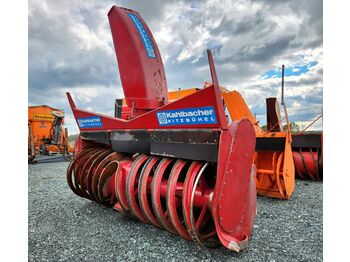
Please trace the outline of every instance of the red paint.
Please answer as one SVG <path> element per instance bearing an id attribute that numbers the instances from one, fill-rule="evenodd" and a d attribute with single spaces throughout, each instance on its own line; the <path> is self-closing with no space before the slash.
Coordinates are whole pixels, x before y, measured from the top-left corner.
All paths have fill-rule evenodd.
<path id="1" fill-rule="evenodd" d="M 126 179 L 126 195 L 130 211 L 133 216 L 144 222 L 146 222 L 146 218 L 145 217 L 140 209 L 138 201 L 138 182 L 141 171 L 142 168 L 146 161 L 148 160 L 149 156 L 142 154 L 134 160 Z"/>
<path id="2" fill-rule="evenodd" d="M 127 104 L 130 108 L 135 107 L 137 115 L 148 110 L 157 108 L 163 105 L 167 100 L 167 86 L 164 68 L 160 53 L 151 32 L 146 24 L 138 13 L 132 10 L 113 6 L 108 13 L 108 17 L 116 53 L 121 80 Z M 128 15 L 131 14 L 136 15 L 141 22 L 147 34 L 152 42 L 156 58 L 148 58 L 142 39 L 131 18 Z"/>
<path id="3" fill-rule="evenodd" d="M 247 241 L 250 237 L 256 212 L 256 193 L 254 172 L 252 164 L 255 147 L 255 134 L 253 126 L 250 121 L 246 119 L 234 122 L 228 126 L 221 96 L 220 89 L 212 55 L 208 50 L 209 63 L 213 84 L 206 88 L 170 103 L 167 103 L 167 88 L 164 69 L 158 48 L 149 29 L 137 12 L 113 6 L 108 14 L 124 92 L 128 107 L 132 109 L 130 121 L 103 115 L 76 108 L 71 96 L 67 93 L 68 100 L 78 125 L 77 119 L 91 117 L 98 119 L 93 123 L 99 123 L 99 117 L 103 126 L 91 128 L 80 128 L 80 131 L 89 132 L 103 131 L 108 133 L 114 130 L 201 129 L 211 129 L 220 133 L 218 163 L 207 163 L 202 161 L 180 160 L 141 154 L 134 156 L 118 153 L 90 141 L 77 140 L 77 154 L 67 170 L 67 182 L 74 193 L 120 211 L 126 212 L 142 221 L 147 222 L 202 244 L 203 240 L 209 239 L 217 234 L 222 244 L 227 248 L 238 251 L 246 247 Z M 216 115 L 217 123 L 213 124 L 170 125 L 162 126 L 158 123 L 157 112 L 167 110 L 180 110 L 212 106 Z M 155 52 L 155 58 L 149 57 L 145 49 L 145 45 L 129 14 L 137 16 L 149 37 Z"/>
<path id="4" fill-rule="evenodd" d="M 255 132 L 249 120 L 245 119 L 238 122 L 234 122 L 230 125 L 228 130 L 223 131 L 220 138 L 219 158 L 218 163 L 217 179 L 212 204 L 212 211 L 218 236 L 222 244 L 228 248 L 239 250 L 245 246 L 250 237 L 256 212 L 256 192 L 255 179 L 252 170 L 251 160 L 253 156 L 255 148 Z M 237 244 L 237 247 L 229 246 L 231 241 Z"/>
<path id="5" fill-rule="evenodd" d="M 293 158 L 297 176 L 303 179 L 320 180 L 319 172 L 318 167 L 319 169 L 319 156 L 318 152 L 306 151 L 293 151 Z"/>
<path id="6" fill-rule="evenodd" d="M 133 161 L 129 159 L 120 160 L 118 168 L 116 172 L 115 180 L 115 190 L 117 198 L 119 202 L 120 206 L 123 210 L 124 211 L 129 211 L 129 206 L 127 201 L 126 192 L 126 183 L 127 175 L 129 174 Z"/>
<path id="7" fill-rule="evenodd" d="M 220 128 L 219 120 L 217 124 L 207 124 L 185 125 L 163 126 L 159 125 L 156 113 L 165 110 L 171 110 L 189 108 L 196 108 L 200 107 L 213 106 L 216 113 L 216 119 L 220 119 L 218 107 L 223 105 L 221 102 L 218 106 L 215 96 L 215 89 L 213 85 L 204 89 L 180 99 L 139 116 L 129 120 L 125 120 L 83 110 L 76 108 L 72 99 L 69 93 L 66 93 L 71 106 L 75 119 L 88 117 L 95 116 L 100 116 L 103 126 L 99 128 L 80 128 L 81 131 L 105 131 L 114 130 L 137 129 L 173 129 L 186 128 L 184 129 L 193 128 Z M 77 123 L 79 128 L 78 121 Z"/>

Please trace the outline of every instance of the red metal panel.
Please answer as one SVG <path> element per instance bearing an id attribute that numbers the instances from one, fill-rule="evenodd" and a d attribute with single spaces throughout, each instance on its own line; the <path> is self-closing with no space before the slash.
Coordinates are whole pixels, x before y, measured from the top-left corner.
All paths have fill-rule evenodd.
<path id="1" fill-rule="evenodd" d="M 228 128 L 226 116 L 224 111 L 223 104 L 221 97 L 221 93 L 219 85 L 214 62 L 210 49 L 207 50 L 209 64 L 210 68 L 211 75 L 213 83 L 215 94 L 215 98 L 218 106 L 219 116 L 220 126 L 222 129 L 226 129 Z"/>
<path id="2" fill-rule="evenodd" d="M 74 103 L 69 93 L 66 93 L 74 115 L 80 130 L 89 131 L 103 131 L 123 129 L 158 129 L 199 128 L 219 128 L 219 121 L 215 124 L 204 124 L 182 125 L 183 124 L 173 125 L 161 126 L 158 121 L 156 113 L 160 111 L 191 108 L 197 108 L 210 106 L 214 107 L 216 118 L 218 120 L 223 117 L 220 116 L 220 112 L 225 113 L 218 109 L 214 86 L 212 86 L 202 90 L 159 108 L 129 120 L 120 119 L 109 116 L 94 113 L 76 108 Z M 95 116 L 101 117 L 100 118 L 102 126 L 98 127 L 94 127 L 80 128 L 78 121 L 79 118 L 93 117 Z M 222 106 L 220 101 L 220 106 Z"/>
<path id="3" fill-rule="evenodd" d="M 222 244 L 229 249 L 237 251 L 246 248 L 251 232 L 254 218 L 256 214 L 256 189 L 254 172 L 251 165 L 255 148 L 255 135 L 254 128 L 248 119 L 234 122 L 230 125 L 228 130 L 223 131 L 220 138 L 220 145 L 217 179 L 212 204 L 212 211 L 218 236 Z"/>
<path id="4" fill-rule="evenodd" d="M 113 6 L 110 10 L 108 14 L 113 40 L 117 57 L 121 81 L 128 106 L 132 108 L 133 102 L 135 109 L 153 109 L 163 105 L 167 100 L 167 87 L 165 73 L 163 64 L 159 50 L 150 30 L 139 14 L 132 10 Z"/>

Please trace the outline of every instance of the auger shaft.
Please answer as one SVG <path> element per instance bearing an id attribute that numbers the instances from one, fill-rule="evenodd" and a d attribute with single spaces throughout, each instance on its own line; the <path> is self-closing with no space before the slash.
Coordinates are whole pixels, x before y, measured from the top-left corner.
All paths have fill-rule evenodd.
<path id="1" fill-rule="evenodd" d="M 319 169 L 319 156 L 318 152 L 314 152 L 310 150 L 311 151 L 293 151 L 293 158 L 296 170 L 296 175 L 300 178 L 305 179 L 318 180 L 322 180 L 322 178 L 318 169 Z"/>
<path id="2" fill-rule="evenodd" d="M 107 147 L 97 146 L 84 148 L 77 153 L 67 170 L 67 183 L 75 194 L 132 216 L 143 222 L 149 223 L 189 240 L 193 240 L 201 246 L 213 246 L 219 243 L 218 237 L 226 247 L 238 251 L 245 248 L 255 213 L 255 188 L 254 177 L 255 171 L 249 171 L 251 165 L 245 159 L 252 159 L 254 150 L 254 143 L 250 142 L 248 149 L 245 141 L 255 141 L 250 137 L 254 130 L 248 120 L 242 120 L 241 123 L 235 123 L 225 134 L 223 142 L 228 153 L 225 159 L 221 159 L 219 163 L 157 156 L 146 154 L 124 154 L 116 152 Z M 237 226 L 236 222 L 230 222 L 231 219 L 244 222 L 244 226 L 232 236 L 231 230 Z M 248 204 L 242 203 L 237 197 L 243 197 Z M 232 206 L 236 208 L 239 212 L 231 210 Z M 244 150 L 249 150 L 249 154 L 244 152 Z M 245 139 L 239 140 L 240 135 Z M 242 152 L 240 155 L 233 152 Z M 246 131 L 251 133 L 248 137 Z M 220 163 L 222 168 L 217 168 Z M 244 182 L 246 187 L 241 186 Z M 230 132 L 234 132 L 232 137 Z M 248 212 L 243 211 L 247 208 Z M 231 207 L 231 198 L 233 202 Z"/>
<path id="3" fill-rule="evenodd" d="M 119 211 L 128 212 L 133 216 L 144 222 L 151 223 L 172 233 L 181 235 L 187 239 L 191 239 L 190 234 L 180 222 L 184 220 L 189 226 L 191 222 L 191 214 L 196 213 L 196 231 L 201 232 L 199 238 L 204 239 L 215 235 L 215 228 L 210 213 L 210 198 L 213 190 L 209 185 L 214 186 L 216 181 L 210 180 L 204 176 L 197 182 L 197 186 L 193 187 L 194 180 L 200 172 L 205 172 L 209 165 L 203 162 L 179 160 L 151 156 L 142 154 L 133 160 L 127 160 L 119 154 L 104 148 L 88 148 L 80 152 L 72 162 L 68 169 L 67 174 L 68 183 L 73 191 L 78 195 L 92 200 L 110 207 L 115 206 Z M 124 196 L 124 205 L 119 202 L 117 196 Z M 125 173 L 123 168 L 125 164 L 128 171 Z M 125 174 L 127 179 L 119 180 Z M 211 229 L 209 233 L 203 227 Z M 152 173 L 149 167 L 153 168 Z"/>

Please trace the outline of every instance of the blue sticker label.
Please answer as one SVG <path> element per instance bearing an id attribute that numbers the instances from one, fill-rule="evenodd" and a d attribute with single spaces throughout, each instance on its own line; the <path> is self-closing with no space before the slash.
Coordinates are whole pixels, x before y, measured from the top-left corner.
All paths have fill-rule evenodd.
<path id="1" fill-rule="evenodd" d="M 217 122 L 215 110 L 213 106 L 206 106 L 208 107 L 191 108 L 187 108 L 175 110 L 171 110 L 161 111 L 157 112 L 157 118 L 160 126 L 181 125 L 195 125 L 202 124 L 200 125 L 211 124 L 216 124 Z"/>
<path id="2" fill-rule="evenodd" d="M 92 117 L 79 118 L 77 119 L 79 127 L 82 128 L 89 128 L 102 127 L 103 125 L 100 116 L 90 116 Z"/>
<path id="3" fill-rule="evenodd" d="M 128 15 L 131 19 L 137 30 L 141 38 L 143 43 L 146 50 L 147 56 L 150 58 L 156 58 L 156 56 L 152 42 L 143 25 L 139 18 L 134 14 L 130 13 L 128 13 Z"/>

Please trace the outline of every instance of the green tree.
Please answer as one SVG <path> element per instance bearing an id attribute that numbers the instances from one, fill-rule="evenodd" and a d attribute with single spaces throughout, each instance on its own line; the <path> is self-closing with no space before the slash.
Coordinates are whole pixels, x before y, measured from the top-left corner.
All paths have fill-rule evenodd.
<path id="1" fill-rule="evenodd" d="M 299 132 L 300 130 L 300 126 L 294 122 L 290 122 L 289 125 L 290 123 L 290 128 L 291 132 Z M 283 130 L 286 131 L 287 129 L 287 124 L 283 125 Z"/>

